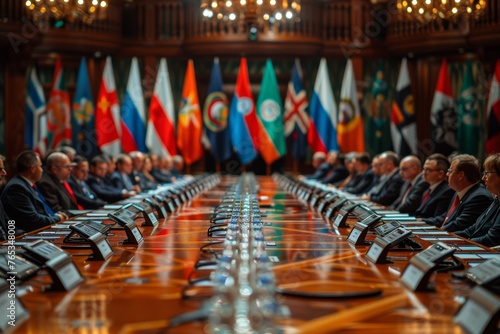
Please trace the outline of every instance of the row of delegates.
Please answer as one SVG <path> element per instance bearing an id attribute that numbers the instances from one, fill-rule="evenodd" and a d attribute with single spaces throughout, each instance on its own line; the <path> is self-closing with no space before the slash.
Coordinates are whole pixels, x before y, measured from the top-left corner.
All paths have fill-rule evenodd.
<path id="1" fill-rule="evenodd" d="M 324 184 L 331 184 L 335 185 L 344 180 L 350 175 L 346 167 L 345 162 L 345 156 L 337 151 L 330 151 L 326 156 L 324 152 L 315 152 L 313 155 L 312 164 L 315 169 L 314 173 L 309 175 L 301 175 L 298 177 L 300 180 L 307 179 L 312 180 L 316 180 Z"/>
<path id="2" fill-rule="evenodd" d="M 464 230 L 455 232 L 456 234 L 489 247 L 498 246 L 500 245 L 500 202 L 498 198 L 500 195 L 500 152 L 487 157 L 484 164 L 484 172 L 482 178 L 488 191 L 494 196 L 494 199 L 488 208 L 476 219 L 475 223 Z"/>
<path id="3" fill-rule="evenodd" d="M 61 212 L 57 212 L 53 210 L 36 184 L 42 177 L 43 170 L 41 161 L 38 155 L 32 151 L 22 151 L 16 159 L 17 174 L 7 183 L 0 198 L 4 210 L 7 217 L 15 222 L 16 234 L 32 231 L 57 222 L 63 222 L 68 218 L 66 214 Z"/>

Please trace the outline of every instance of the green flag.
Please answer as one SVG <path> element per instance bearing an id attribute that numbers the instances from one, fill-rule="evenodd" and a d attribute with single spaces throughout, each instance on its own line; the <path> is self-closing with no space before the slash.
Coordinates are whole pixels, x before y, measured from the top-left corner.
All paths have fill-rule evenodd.
<path id="1" fill-rule="evenodd" d="M 482 140 L 480 132 L 481 129 L 482 119 L 480 112 L 480 104 L 476 94 L 472 68 L 472 61 L 468 59 L 463 79 L 460 96 L 459 98 L 457 127 L 458 141 L 458 148 L 461 153 L 465 153 L 477 156 L 481 155 Z"/>
<path id="2" fill-rule="evenodd" d="M 268 165 L 275 161 L 286 154 L 286 145 L 284 131 L 284 125 L 282 107 L 283 106 L 274 69 L 271 60 L 267 59 L 264 73 L 257 102 L 257 113 L 262 125 L 259 138 L 259 151 L 262 156 Z"/>
<path id="3" fill-rule="evenodd" d="M 381 65 L 376 72 L 373 82 L 370 96 L 370 100 L 366 125 L 365 137 L 367 150 L 372 156 L 388 150 L 392 150 L 392 145 L 389 114 L 390 114 L 390 105 L 388 99 L 388 88 L 387 84 L 384 80 L 384 73 Z"/>

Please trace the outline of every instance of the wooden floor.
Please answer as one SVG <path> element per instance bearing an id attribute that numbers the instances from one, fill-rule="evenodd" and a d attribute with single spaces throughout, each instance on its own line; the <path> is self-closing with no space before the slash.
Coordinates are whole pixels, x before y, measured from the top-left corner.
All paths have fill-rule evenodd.
<path id="1" fill-rule="evenodd" d="M 471 288 L 467 283 L 453 279 L 449 273 L 436 273 L 436 292 L 414 293 L 407 290 L 399 281 L 400 274 L 413 254 L 409 252 L 390 252 L 389 255 L 402 258 L 389 264 L 374 265 L 365 258 L 366 246 L 354 247 L 345 241 L 350 228 L 335 229 L 281 188 L 269 177 L 258 177 L 261 213 L 266 214 L 264 232 L 266 242 L 274 241 L 277 245 L 265 247 L 275 261 L 273 266 L 279 289 L 289 292 L 310 292 L 323 298 L 306 298 L 282 294 L 276 294 L 282 315 L 275 318 L 276 327 L 288 332 L 319 333 L 326 332 L 361 333 L 463 333 L 452 319 L 460 304 Z M 84 283 L 69 292 L 44 292 L 40 290 L 51 280 L 43 271 L 26 283 L 18 287 L 19 292 L 29 285 L 33 290 L 20 298 L 31 314 L 29 319 L 15 329 L 15 333 L 204 333 L 208 322 L 198 321 L 167 329 L 169 320 L 185 312 L 197 310 L 210 295 L 211 288 L 188 286 L 188 280 L 210 276 L 210 270 L 194 270 L 197 260 L 210 258 L 199 250 L 201 246 L 221 239 L 208 237 L 209 217 L 229 186 L 236 178 L 225 177 L 215 188 L 199 195 L 177 213 L 163 220 L 155 227 L 139 227 L 146 241 L 138 247 L 118 245 L 125 238 L 124 231 L 117 230 L 108 238 L 115 254 L 106 261 L 88 261 L 89 250 L 65 249 L 72 257 L 85 279 Z M 373 292 L 376 296 L 361 298 L 324 298 L 335 292 Z M 494 254 L 485 249 L 474 256 L 463 250 L 463 258 L 471 257 L 480 262 L 480 254 Z M 469 242 L 452 239 L 446 242 L 459 246 Z M 53 243 L 66 248 L 62 237 Z M 420 240 L 421 245 L 427 248 L 432 240 Z M 208 248 L 215 251 L 222 249 L 218 243 Z M 430 239 L 444 236 L 424 235 Z"/>

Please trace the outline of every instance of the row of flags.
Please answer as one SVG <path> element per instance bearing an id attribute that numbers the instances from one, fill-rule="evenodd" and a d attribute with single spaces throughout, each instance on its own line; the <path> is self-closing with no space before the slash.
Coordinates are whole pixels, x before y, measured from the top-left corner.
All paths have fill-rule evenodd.
<path id="1" fill-rule="evenodd" d="M 229 159 L 234 150 L 243 165 L 250 163 L 260 154 L 268 165 L 286 154 L 288 140 L 293 159 L 304 159 L 309 145 L 313 152 L 339 150 L 344 152 L 365 151 L 365 142 L 378 152 L 386 150 L 391 143 L 397 153 L 404 155 L 417 153 L 416 128 L 413 97 L 406 58 L 401 62 L 394 100 L 390 109 L 385 106 L 388 88 L 379 71 L 373 82 L 370 113 L 365 126 L 358 101 L 352 61 L 348 59 L 343 78 L 338 108 L 333 94 L 326 59 L 321 59 L 310 103 L 302 82 L 302 73 L 299 61 L 295 61 L 284 104 L 281 99 L 275 72 L 271 60 L 267 60 L 257 100 L 252 96 L 246 58 L 241 59 L 234 95 L 230 103 L 223 90 L 222 76 L 218 59 L 214 59 L 207 97 L 202 109 L 199 102 L 193 60 L 188 61 L 182 94 L 182 101 L 176 120 L 174 110 L 174 102 L 166 59 L 160 59 L 154 91 L 147 115 L 138 62 L 134 57 L 132 61 L 126 90 L 121 106 L 118 99 L 111 58 L 106 59 L 95 110 L 85 57 L 81 60 L 73 104 L 70 103 L 64 80 L 63 68 L 59 58 L 56 63 L 52 89 L 47 104 L 35 68 L 31 69 L 27 87 L 25 140 L 28 147 L 44 155 L 61 144 L 72 144 L 80 154 L 90 158 L 100 151 L 113 155 L 135 151 L 150 152 L 163 156 L 182 154 L 187 164 L 191 165 L 203 156 L 204 148 L 210 150 L 218 163 Z M 462 152 L 479 155 L 481 147 L 480 137 L 484 121 L 478 107 L 481 102 L 476 95 L 471 62 L 467 63 L 458 104 L 454 100 L 445 60 L 443 59 L 431 111 L 432 138 L 436 148 L 431 151 L 449 154 L 457 149 Z M 487 109 L 488 129 L 486 152 L 497 150 L 500 145 L 500 60 L 492 81 Z"/>

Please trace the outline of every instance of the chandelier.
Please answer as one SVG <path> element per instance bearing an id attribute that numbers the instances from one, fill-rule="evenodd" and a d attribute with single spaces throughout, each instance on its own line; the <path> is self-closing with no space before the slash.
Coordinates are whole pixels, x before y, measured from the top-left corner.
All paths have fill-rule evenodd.
<path id="1" fill-rule="evenodd" d="M 300 0 L 225 0 L 221 1 L 217 0 L 201 0 L 201 9 L 204 20 L 236 21 L 235 20 L 250 22 L 249 23 L 263 20 L 272 23 L 278 21 L 291 20 L 300 21 L 300 11 L 301 9 Z"/>
<path id="2" fill-rule="evenodd" d="M 476 19 L 484 12 L 486 5 L 486 0 L 397 0 L 397 7 L 404 18 L 417 21 L 421 23 L 427 23 L 433 20 L 446 20 L 456 22 L 460 19 L 472 18 Z"/>
<path id="3" fill-rule="evenodd" d="M 57 21 L 63 21 L 71 23 L 76 21 L 80 21 L 86 24 L 92 24 L 94 20 L 104 18 L 106 13 L 107 3 L 105 0 L 27 0 L 25 3 L 28 15 L 36 22 L 53 18 Z"/>

